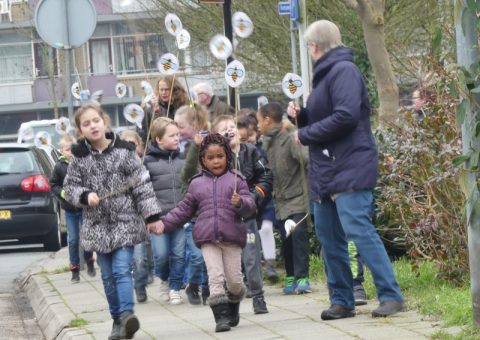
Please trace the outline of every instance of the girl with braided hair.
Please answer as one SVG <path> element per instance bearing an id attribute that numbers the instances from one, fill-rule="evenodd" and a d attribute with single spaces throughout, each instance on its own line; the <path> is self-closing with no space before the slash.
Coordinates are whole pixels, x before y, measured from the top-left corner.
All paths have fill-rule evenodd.
<path id="1" fill-rule="evenodd" d="M 209 134 L 203 140 L 200 146 L 200 154 L 199 158 L 202 171 L 198 174 L 192 177 L 188 190 L 183 200 L 165 216 L 161 217 L 163 224 L 154 232 L 159 233 L 168 232 L 181 227 L 197 213 L 197 218 L 193 231 L 193 238 L 196 244 L 201 250 L 206 264 L 209 281 L 210 296 L 208 302 L 213 312 L 216 323 L 216 332 L 228 331 L 231 327 L 239 324 L 239 305 L 245 291 L 241 268 L 241 259 L 242 249 L 246 243 L 246 228 L 242 219 L 255 212 L 256 205 L 250 194 L 248 186 L 244 178 L 231 169 L 232 157 L 232 152 L 228 141 L 219 134 Z"/>

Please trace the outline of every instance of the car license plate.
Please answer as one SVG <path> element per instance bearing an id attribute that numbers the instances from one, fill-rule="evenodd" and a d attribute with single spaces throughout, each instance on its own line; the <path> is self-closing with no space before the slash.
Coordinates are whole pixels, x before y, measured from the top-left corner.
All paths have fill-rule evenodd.
<path id="1" fill-rule="evenodd" d="M 9 210 L 0 210 L 0 220 L 4 220 L 11 219 L 11 211 Z"/>

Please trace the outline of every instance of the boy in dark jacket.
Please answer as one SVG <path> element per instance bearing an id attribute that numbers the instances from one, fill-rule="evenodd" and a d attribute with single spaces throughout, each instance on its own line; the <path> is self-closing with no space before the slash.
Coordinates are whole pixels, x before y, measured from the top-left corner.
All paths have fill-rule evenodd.
<path id="1" fill-rule="evenodd" d="M 275 208 L 276 216 L 282 226 L 289 220 L 293 220 L 297 225 L 289 236 L 281 229 L 286 274 L 283 294 L 304 293 L 310 292 L 309 273 L 309 239 L 306 220 L 309 206 L 306 178 L 306 165 L 308 157 L 306 148 L 296 144 L 291 134 L 282 123 L 283 109 L 278 103 L 270 103 L 260 107 L 257 117 L 259 130 L 263 136 L 263 145 L 272 164 Z"/>
<path id="2" fill-rule="evenodd" d="M 64 197 L 63 183 L 67 172 L 67 168 L 72 155 L 71 150 L 71 146 L 76 142 L 73 137 L 66 135 L 59 142 L 61 155 L 54 168 L 50 181 L 53 193 L 60 203 L 61 208 L 65 211 L 65 216 L 67 228 L 68 245 L 70 262 L 70 269 L 72 273 L 71 283 L 78 283 L 80 280 L 79 270 L 80 270 L 79 245 L 79 231 L 82 220 L 82 209 L 74 206 L 67 202 Z M 93 278 L 96 274 L 94 263 L 93 252 L 84 251 L 84 258 L 87 264 L 87 273 Z"/>
<path id="3" fill-rule="evenodd" d="M 257 211 L 263 208 L 271 194 L 273 180 L 271 170 L 261 161 L 259 153 L 254 145 L 239 143 L 238 133 L 234 117 L 227 115 L 217 117 L 212 125 L 212 132 L 217 132 L 229 139 L 231 148 L 234 153 L 232 168 L 241 173 L 246 179 L 251 194 L 255 201 L 257 207 Z M 244 219 L 247 227 L 247 243 L 242 253 L 242 261 L 250 293 L 253 299 L 253 308 L 255 314 L 261 314 L 268 313 L 264 297 L 262 276 L 261 259 L 261 251 L 260 240 L 256 218 L 256 213 Z"/>

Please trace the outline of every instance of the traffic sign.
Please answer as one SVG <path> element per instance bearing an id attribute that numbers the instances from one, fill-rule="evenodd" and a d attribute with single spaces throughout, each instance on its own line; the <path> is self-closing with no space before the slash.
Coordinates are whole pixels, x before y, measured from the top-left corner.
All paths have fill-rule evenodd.
<path id="1" fill-rule="evenodd" d="M 64 48 L 66 49 L 79 47 L 89 40 L 95 29 L 96 25 L 96 13 L 95 8 L 91 0 L 41 0 L 36 8 L 35 17 L 35 26 L 40 37 L 51 46 L 55 48 Z"/>
<path id="2" fill-rule="evenodd" d="M 288 1 L 278 2 L 278 14 L 281 15 L 290 15 L 290 2 Z"/>

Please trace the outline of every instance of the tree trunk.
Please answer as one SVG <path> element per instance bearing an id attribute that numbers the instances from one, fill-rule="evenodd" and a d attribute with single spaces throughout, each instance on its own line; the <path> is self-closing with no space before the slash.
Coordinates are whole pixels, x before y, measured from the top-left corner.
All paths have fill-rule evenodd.
<path id="1" fill-rule="evenodd" d="M 369 59 L 372 66 L 376 81 L 380 105 L 379 110 L 379 119 L 380 123 L 394 123 L 397 117 L 397 113 L 399 106 L 399 96 L 397 83 L 391 65 L 385 43 L 384 24 L 384 15 L 385 5 L 384 0 L 344 0 L 345 4 L 356 11 L 361 20 Z"/>

